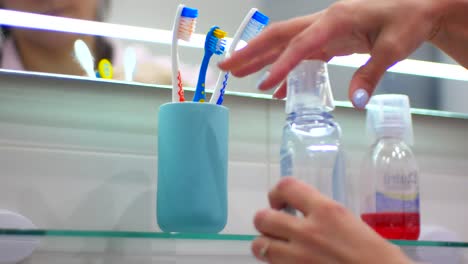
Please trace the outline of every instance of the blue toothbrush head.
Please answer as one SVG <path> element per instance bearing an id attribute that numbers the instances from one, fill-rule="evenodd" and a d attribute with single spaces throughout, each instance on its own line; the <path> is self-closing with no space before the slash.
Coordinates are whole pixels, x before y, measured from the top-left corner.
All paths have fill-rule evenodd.
<path id="1" fill-rule="evenodd" d="M 259 23 L 265 25 L 263 26 L 267 25 L 269 21 L 269 17 L 265 15 L 259 11 L 256 11 L 252 17 L 254 19 L 259 22 Z"/>
<path id="2" fill-rule="evenodd" d="M 224 53 L 226 45 L 226 41 L 224 38 L 226 37 L 227 33 L 219 28 L 218 26 L 213 26 L 207 34 L 204 47 L 206 52 L 213 53 L 217 55 L 221 55 Z"/>
<path id="3" fill-rule="evenodd" d="M 198 16 L 198 9 L 186 7 L 184 7 L 181 13 L 182 18 L 183 17 L 192 18 L 197 18 Z"/>
<path id="4" fill-rule="evenodd" d="M 253 15 L 245 29 L 241 37 L 241 39 L 247 42 L 249 41 L 261 32 L 266 25 L 267 25 L 269 21 L 269 17 L 263 14 L 259 11 L 256 11 Z"/>

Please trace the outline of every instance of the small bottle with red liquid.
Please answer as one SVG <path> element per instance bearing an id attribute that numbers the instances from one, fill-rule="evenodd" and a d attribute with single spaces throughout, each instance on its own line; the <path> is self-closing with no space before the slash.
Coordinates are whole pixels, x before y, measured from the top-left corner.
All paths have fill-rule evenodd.
<path id="1" fill-rule="evenodd" d="M 369 136 L 373 139 L 373 143 L 362 164 L 360 191 L 360 209 L 361 219 L 365 222 L 384 238 L 389 239 L 417 240 L 420 232 L 419 172 L 415 157 L 410 147 L 413 143 L 412 125 L 409 100 L 406 95 L 392 94 L 372 96 L 367 107 L 367 129 Z"/>

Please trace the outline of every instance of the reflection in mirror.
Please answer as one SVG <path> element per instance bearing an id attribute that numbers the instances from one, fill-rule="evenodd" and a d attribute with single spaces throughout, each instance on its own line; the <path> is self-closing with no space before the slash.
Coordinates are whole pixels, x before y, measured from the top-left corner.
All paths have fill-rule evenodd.
<path id="1" fill-rule="evenodd" d="M 170 47 L 165 43 L 150 43 L 119 39 L 121 35 L 116 38 L 63 32 L 66 29 L 53 29 L 59 31 L 51 31 L 43 30 L 39 27 L 34 29 L 23 26 L 2 25 L 3 36 L 2 55 L 1 65 L 3 69 L 63 74 L 93 77 L 92 71 L 99 71 L 99 63 L 106 59 L 110 61 L 113 71 L 113 79 L 139 82 L 160 85 L 171 85 L 170 56 Z M 41 1 L 23 0 L 15 1 L 0 1 L 0 6 L 7 10 L 25 11 L 43 15 L 61 16 L 68 18 L 101 21 L 103 17 L 109 17 L 109 7 L 110 1 L 88 0 L 84 4 L 80 1 L 69 1 L 65 3 L 54 1 Z M 182 48 L 180 52 L 182 61 L 180 68 L 183 76 L 183 85 L 194 87 L 197 81 L 199 66 L 203 53 L 203 49 Z M 208 70 L 206 78 L 206 86 L 213 87 L 216 81 L 217 71 L 216 66 L 211 66 Z M 136 61 L 135 68 L 130 67 L 125 55 L 131 53 Z M 215 57 L 210 65 L 215 65 L 221 57 Z M 76 45 L 77 40 L 82 41 L 83 45 Z M 130 32 L 121 30 L 120 34 L 127 34 Z M 134 68 L 134 72 L 127 69 L 129 68 Z"/>
<path id="2" fill-rule="evenodd" d="M 170 46 L 168 41 L 152 41 L 160 35 L 151 33 L 147 41 L 130 37 L 133 31 L 122 31 L 120 35 L 96 36 L 2 26 L 5 36 L 2 47 L 2 67 L 10 69 L 79 75 L 86 75 L 74 54 L 74 43 L 76 39 L 81 39 L 86 43 L 94 57 L 94 69 L 97 70 L 101 59 L 109 59 L 114 69 L 114 80 L 129 80 L 125 73 L 125 53 L 130 49 L 136 53 L 137 64 L 131 81 L 153 84 L 171 84 L 170 61 Z M 1 7 L 50 15 L 61 16 L 129 25 L 154 29 L 171 30 L 174 13 L 180 1 L 144 0 L 133 1 L 127 0 L 71 0 L 63 1 L 41 0 L 0 0 Z M 444 71 L 434 69 L 425 76 L 391 72 L 387 73 L 378 86 L 377 93 L 401 93 L 408 94 L 414 107 L 468 113 L 468 107 L 460 98 L 468 98 L 468 78 L 450 81 L 451 77 L 439 76 L 435 78 L 427 76 L 439 74 Z M 199 9 L 200 16 L 197 22 L 196 33 L 207 32 L 212 25 L 218 24 L 232 37 L 242 19 L 251 7 L 256 7 L 271 18 L 273 22 L 321 10 L 335 1 L 329 0 L 310 1 L 306 0 L 291 1 L 261 0 L 223 2 L 221 7 L 207 0 L 202 0 L 189 4 Z M 198 44 L 196 48 L 187 46 L 180 49 L 181 68 L 184 78 L 184 86 L 195 86 L 203 51 Z M 344 64 L 331 61 L 330 66 L 330 76 L 335 99 L 346 101 L 349 81 L 360 62 L 343 68 Z M 424 45 L 411 55 L 411 59 L 455 64 L 432 46 Z M 246 78 L 239 79 L 231 77 L 228 89 L 232 91 L 257 93 L 255 87 L 261 72 Z M 214 84 L 218 73 L 215 67 L 218 57 L 212 60 L 207 82 Z M 467 72 L 458 70 L 457 74 L 468 76 Z"/>
<path id="3" fill-rule="evenodd" d="M 99 36 L 74 34 L 70 33 L 21 28 L 10 26 L 2 26 L 3 39 L 1 67 L 10 70 L 43 72 L 81 76 L 85 74 L 89 76 L 100 69 L 99 63 L 106 59 L 110 61 L 113 69 L 113 79 L 158 84 L 171 84 L 170 63 L 167 53 L 159 55 L 140 43 L 125 43 L 116 39 Z M 89 20 L 101 21 L 109 7 L 109 1 L 89 0 L 49 1 L 19 0 L 2 0 L 0 5 L 6 9 L 31 12 L 41 14 Z M 187 73 L 186 85 L 193 85 L 194 77 Z M 133 57 L 138 64 L 134 65 L 129 57 Z M 192 72 L 191 68 L 183 67 L 182 70 Z M 78 39 L 82 45 L 74 45 Z M 109 74 L 109 66 L 106 70 Z"/>
<path id="4" fill-rule="evenodd" d="M 41 30 L 33 30 L 14 27 L 2 26 L 3 37 L 2 54 L 2 68 L 17 70 L 23 70 L 64 74 L 77 75 L 83 75 L 83 69 L 75 61 L 70 59 L 72 53 L 75 40 L 81 38 L 89 48 L 97 61 L 104 57 L 109 57 L 112 52 L 111 46 L 107 41 L 102 38 L 86 35 L 78 35 L 66 33 Z M 77 1 L 79 0 L 67 1 L 43 1 L 21 0 L 1 0 L 1 7 L 6 9 L 36 13 L 46 15 L 59 16 L 91 20 L 101 20 L 103 11 L 108 7 L 103 2 L 94 0 Z"/>

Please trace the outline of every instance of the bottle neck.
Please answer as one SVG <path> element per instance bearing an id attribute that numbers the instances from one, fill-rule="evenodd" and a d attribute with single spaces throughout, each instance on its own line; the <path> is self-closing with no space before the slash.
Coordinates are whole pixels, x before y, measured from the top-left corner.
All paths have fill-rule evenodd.
<path id="1" fill-rule="evenodd" d="M 385 135 L 384 135 L 377 137 L 376 142 L 376 143 L 384 141 L 385 142 L 391 144 L 403 144 L 408 145 L 405 141 L 403 136 L 399 137 L 400 136 Z"/>
<path id="2" fill-rule="evenodd" d="M 329 112 L 319 108 L 301 108 L 294 112 L 292 112 L 288 114 L 286 119 L 289 121 L 298 120 L 314 120 L 318 121 L 325 120 L 329 120 L 333 119 L 333 115 Z"/>
<path id="3" fill-rule="evenodd" d="M 379 138 L 388 138 L 386 139 L 392 138 L 394 139 L 403 141 L 405 138 L 405 131 L 406 131 L 404 127 L 396 126 L 383 126 L 375 129 L 376 137 Z"/>
<path id="4" fill-rule="evenodd" d="M 321 112 L 328 111 L 332 111 L 334 108 L 334 104 L 326 63 L 318 60 L 305 60 L 298 65 L 288 74 L 287 83 L 287 98 L 285 106 L 285 110 L 287 114 L 294 112 L 298 113 L 305 111 L 314 111 L 315 108 Z"/>

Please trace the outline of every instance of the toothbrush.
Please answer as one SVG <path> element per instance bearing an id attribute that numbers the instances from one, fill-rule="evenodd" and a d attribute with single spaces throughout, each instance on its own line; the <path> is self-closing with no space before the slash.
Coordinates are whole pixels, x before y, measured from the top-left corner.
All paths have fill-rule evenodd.
<path id="1" fill-rule="evenodd" d="M 206 102 L 205 88 L 205 84 L 206 74 L 210 59 L 213 54 L 220 55 L 224 53 L 226 42 L 225 38 L 227 34 L 226 32 L 220 29 L 216 26 L 213 26 L 207 34 L 205 41 L 204 50 L 205 51 L 200 69 L 197 85 L 194 96 L 193 101 L 196 102 Z"/>
<path id="2" fill-rule="evenodd" d="M 94 69 L 94 58 L 85 42 L 81 39 L 77 39 L 74 44 L 74 53 L 75 57 L 80 65 L 86 73 L 88 77 L 90 77 L 95 78 L 96 76 Z"/>
<path id="3" fill-rule="evenodd" d="M 196 21 L 197 16 L 198 18 L 198 10 L 193 8 L 189 8 L 182 4 L 180 4 L 177 9 L 177 10 L 173 26 L 173 30 L 172 47 L 171 53 L 172 61 L 172 83 L 173 87 L 172 92 L 172 102 L 183 102 L 185 101 L 181 75 L 179 68 L 178 39 L 189 41 L 193 32 L 195 31 Z"/>
<path id="4" fill-rule="evenodd" d="M 247 42 L 260 33 L 267 24 L 268 24 L 269 18 L 265 15 L 260 12 L 256 8 L 252 8 L 247 14 L 239 27 L 234 35 L 233 40 L 229 48 L 227 53 L 225 54 L 225 58 L 229 57 L 235 49 L 241 40 Z M 224 72 L 224 71 L 219 74 L 217 82 L 209 103 L 221 105 L 223 102 L 224 95 L 228 80 L 229 76 L 229 72 Z"/>
<path id="5" fill-rule="evenodd" d="M 134 74 L 136 66 L 136 54 L 135 49 L 131 47 L 127 47 L 124 52 L 124 59 L 123 57 L 124 63 L 124 71 L 125 81 L 131 82 L 133 79 Z"/>

